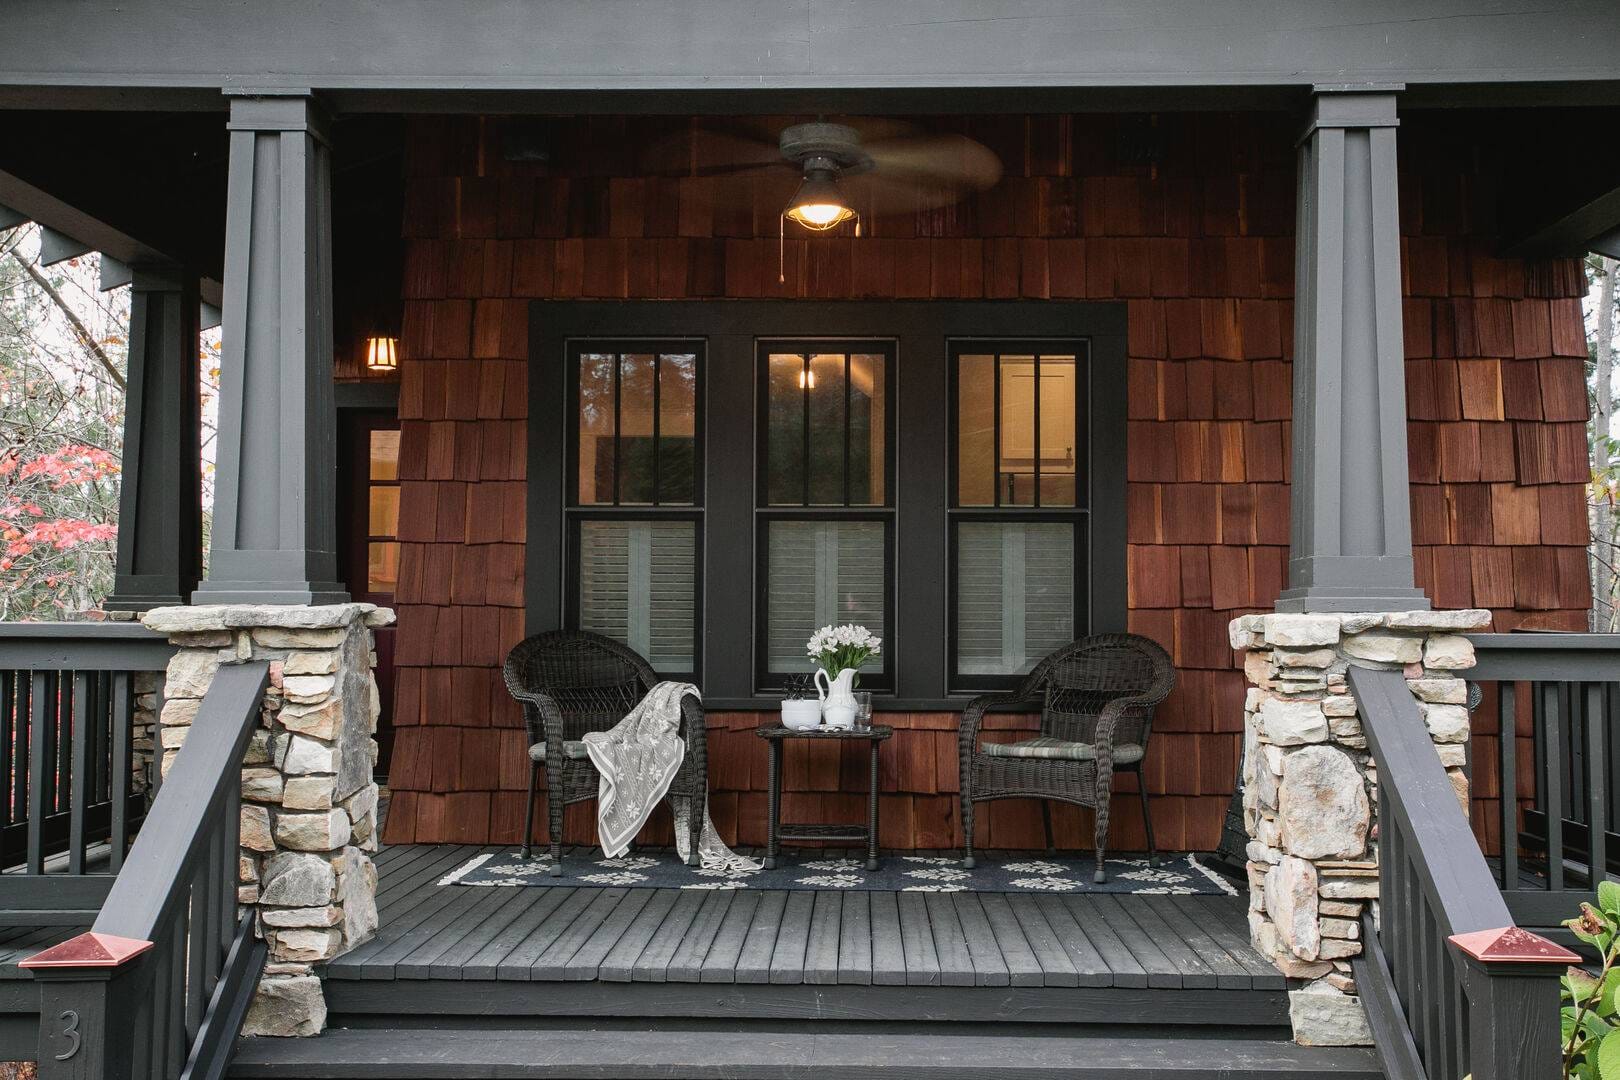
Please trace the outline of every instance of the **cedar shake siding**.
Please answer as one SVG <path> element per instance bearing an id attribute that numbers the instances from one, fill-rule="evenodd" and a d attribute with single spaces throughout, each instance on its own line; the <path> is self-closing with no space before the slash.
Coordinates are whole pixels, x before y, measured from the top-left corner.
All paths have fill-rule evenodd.
<path id="1" fill-rule="evenodd" d="M 783 283 L 778 282 L 778 214 L 796 178 L 639 177 L 638 152 L 691 126 L 686 118 L 598 118 L 552 121 L 560 166 L 503 162 L 501 118 L 426 118 L 410 122 L 405 183 L 397 676 L 388 842 L 515 843 L 520 837 L 528 767 L 520 713 L 500 683 L 499 663 L 523 633 L 527 360 L 531 300 L 568 298 L 1081 299 L 1122 301 L 1129 323 L 1128 545 L 1130 627 L 1170 649 L 1181 681 L 1158 714 L 1145 772 L 1161 849 L 1210 849 L 1216 842 L 1238 763 L 1245 682 L 1225 629 L 1234 614 L 1266 610 L 1284 585 L 1287 559 L 1295 123 L 1284 116 L 1204 114 L 1158 117 L 1159 164 L 1125 165 L 1147 121 L 1096 115 L 936 120 L 989 144 L 1008 169 L 999 186 L 951 208 L 866 220 L 861 238 L 788 231 Z M 1417 580 L 1438 607 L 1489 607 L 1500 632 L 1518 627 L 1584 630 L 1588 603 L 1583 278 L 1578 261 L 1498 258 L 1492 236 L 1498 163 L 1480 161 L 1481 132 L 1421 116 L 1403 118 L 1401 211 L 1411 490 Z M 955 713 L 899 713 L 881 758 L 883 844 L 945 849 L 960 844 Z M 751 733 L 762 714 L 713 712 L 708 717 L 712 815 L 727 842 L 764 843 L 766 745 Z M 857 747 L 794 745 L 786 752 L 784 815 L 861 817 L 864 781 Z M 991 848 L 1040 846 L 1039 808 L 1020 799 L 983 805 L 980 841 Z M 1138 849 L 1145 843 L 1132 779 L 1118 780 L 1111 848 Z M 1061 844 L 1089 845 L 1090 812 L 1055 807 Z M 1475 801 L 1475 825 L 1493 842 L 1498 793 L 1486 773 Z M 567 840 L 594 843 L 591 803 L 568 808 Z M 1476 754 L 1495 755 L 1494 702 L 1477 712 Z M 660 811 L 648 835 L 668 841 L 668 813 Z M 1029 721 L 997 717 L 995 738 Z M 1524 729 L 1521 768 L 1534 761 Z"/>

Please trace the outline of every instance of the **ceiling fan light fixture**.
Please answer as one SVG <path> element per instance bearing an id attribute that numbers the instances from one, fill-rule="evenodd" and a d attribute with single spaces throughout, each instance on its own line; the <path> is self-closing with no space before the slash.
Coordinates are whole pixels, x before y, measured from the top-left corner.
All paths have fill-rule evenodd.
<path id="1" fill-rule="evenodd" d="M 838 188 L 836 169 L 811 167 L 806 169 L 804 179 L 784 212 L 786 216 L 805 228 L 817 231 L 828 230 L 857 216 L 855 210 L 849 206 Z"/>

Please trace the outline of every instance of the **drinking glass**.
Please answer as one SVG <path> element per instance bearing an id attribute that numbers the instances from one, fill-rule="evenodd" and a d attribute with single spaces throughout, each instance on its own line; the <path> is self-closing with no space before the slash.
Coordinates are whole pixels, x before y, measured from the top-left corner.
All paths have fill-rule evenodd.
<path id="1" fill-rule="evenodd" d="M 870 691 L 856 691 L 854 695 L 856 702 L 855 727 L 859 729 L 870 729 L 872 720 L 872 695 Z"/>

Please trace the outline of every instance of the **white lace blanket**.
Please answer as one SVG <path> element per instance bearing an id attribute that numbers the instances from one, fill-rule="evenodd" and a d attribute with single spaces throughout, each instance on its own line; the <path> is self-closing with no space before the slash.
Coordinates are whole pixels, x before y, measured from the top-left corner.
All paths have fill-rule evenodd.
<path id="1" fill-rule="evenodd" d="M 605 855 L 611 859 L 625 854 L 657 804 L 667 795 L 687 750 L 679 734 L 682 698 L 688 694 L 700 697 L 700 691 L 689 683 L 659 682 L 625 718 L 608 731 L 588 733 L 582 736 L 588 755 L 599 772 L 598 835 Z M 699 843 L 700 860 L 704 869 L 759 870 L 760 864 L 734 854 L 718 836 L 706 811 Z M 689 856 L 689 798 L 673 798 L 677 850 L 684 861 Z"/>

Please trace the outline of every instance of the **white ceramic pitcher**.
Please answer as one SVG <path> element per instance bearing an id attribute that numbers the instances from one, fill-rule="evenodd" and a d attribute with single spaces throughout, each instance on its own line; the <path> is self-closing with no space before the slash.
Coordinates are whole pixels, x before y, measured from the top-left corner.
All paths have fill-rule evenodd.
<path id="1" fill-rule="evenodd" d="M 835 678 L 829 678 L 825 670 L 818 668 L 814 676 L 822 707 L 823 722 L 829 727 L 848 730 L 853 728 L 858 705 L 853 694 L 853 683 L 857 673 L 855 669 L 843 668 Z"/>

